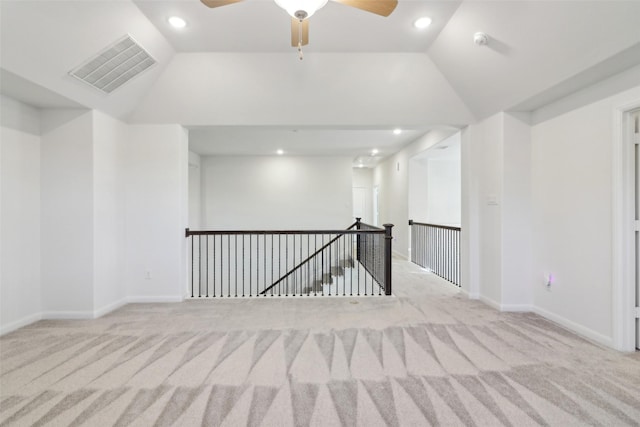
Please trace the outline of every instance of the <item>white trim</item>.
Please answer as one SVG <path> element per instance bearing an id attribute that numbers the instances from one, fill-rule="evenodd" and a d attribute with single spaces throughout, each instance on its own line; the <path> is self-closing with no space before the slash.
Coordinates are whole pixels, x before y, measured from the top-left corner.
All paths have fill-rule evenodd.
<path id="1" fill-rule="evenodd" d="M 476 300 L 480 299 L 480 298 L 479 294 L 475 293 L 470 293 L 468 290 L 461 287 L 458 288 L 460 292 L 468 297 L 469 299 Z"/>
<path id="2" fill-rule="evenodd" d="M 48 312 L 42 312 L 42 320 L 54 320 L 60 319 L 79 320 L 94 319 L 94 311 L 52 311 Z"/>
<path id="3" fill-rule="evenodd" d="M 501 304 L 496 301 L 484 296 L 479 296 L 479 300 L 490 306 L 495 309 L 501 312 L 533 312 L 533 306 L 524 304 Z"/>
<path id="4" fill-rule="evenodd" d="M 182 296 L 168 295 L 170 296 L 129 296 L 125 299 L 127 303 L 167 303 L 180 302 L 184 301 L 184 297 Z"/>
<path id="5" fill-rule="evenodd" d="M 399 252 L 394 249 L 392 249 L 392 254 L 397 256 L 398 257 L 399 257 L 406 261 L 410 261 L 410 257 Z"/>
<path id="6" fill-rule="evenodd" d="M 630 111 L 640 108 L 640 100 L 614 108 L 613 114 L 612 169 L 613 173 L 612 180 L 612 314 L 613 338 L 608 340 L 613 348 L 623 351 L 635 351 L 635 330 L 633 317 L 634 301 L 633 267 L 635 262 L 632 257 L 633 249 L 633 219 L 631 215 L 633 203 L 631 192 L 633 181 L 633 157 L 630 153 L 631 142 L 630 128 L 626 126 Z"/>
<path id="7" fill-rule="evenodd" d="M 501 311 L 506 312 L 531 312 L 533 311 L 533 307 L 532 305 L 524 304 L 501 304 L 500 309 Z"/>
<path id="8" fill-rule="evenodd" d="M 127 304 L 128 302 L 126 298 L 123 298 L 123 299 L 107 305 L 97 310 L 94 310 L 94 318 L 98 318 L 103 316 Z"/>
<path id="9" fill-rule="evenodd" d="M 479 295 L 479 300 L 483 302 L 493 308 L 499 311 L 500 311 L 501 305 L 497 302 L 485 296 L 481 295 Z"/>
<path id="10" fill-rule="evenodd" d="M 613 342 L 612 338 L 590 329 L 556 314 L 550 312 L 536 306 L 532 306 L 532 311 L 537 314 L 545 318 L 566 328 L 571 331 L 597 343 L 611 348 L 613 346 Z"/>
<path id="11" fill-rule="evenodd" d="M 42 320 L 42 313 L 36 313 L 31 315 L 30 315 L 17 320 L 5 325 L 0 326 L 0 336 L 7 334 L 23 327 L 36 322 Z"/>

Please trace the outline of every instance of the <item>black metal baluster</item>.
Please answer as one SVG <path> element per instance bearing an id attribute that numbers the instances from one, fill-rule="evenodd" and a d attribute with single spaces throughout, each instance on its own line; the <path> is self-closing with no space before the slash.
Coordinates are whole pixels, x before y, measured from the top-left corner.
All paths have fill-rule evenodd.
<path id="1" fill-rule="evenodd" d="M 209 277 L 209 261 L 208 263 L 209 255 L 209 235 L 205 236 L 206 250 L 206 256 L 205 261 L 206 259 L 205 278 L 206 296 L 208 299 L 209 295 L 208 279 Z"/>
<path id="2" fill-rule="evenodd" d="M 202 274 L 201 269 L 202 271 L 201 252 L 202 245 L 201 242 L 201 235 L 198 235 L 198 287 L 199 289 L 198 296 L 201 297 L 201 286 L 202 282 L 201 278 Z"/>

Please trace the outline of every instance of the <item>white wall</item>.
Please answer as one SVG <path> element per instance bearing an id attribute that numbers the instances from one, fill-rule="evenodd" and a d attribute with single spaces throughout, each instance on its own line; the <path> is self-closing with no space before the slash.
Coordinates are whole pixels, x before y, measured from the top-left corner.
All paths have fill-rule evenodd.
<path id="1" fill-rule="evenodd" d="M 408 257 L 409 244 L 408 237 L 408 231 L 409 210 L 408 206 L 409 168 L 409 162 L 411 157 L 418 153 L 426 150 L 457 132 L 456 128 L 455 129 L 432 130 L 397 153 L 388 157 L 377 165 L 374 170 L 374 185 L 379 186 L 380 208 L 380 217 L 379 224 L 390 223 L 395 225 L 392 231 L 394 237 L 393 244 L 393 250 L 404 257 Z"/>
<path id="2" fill-rule="evenodd" d="M 464 197 L 462 231 L 463 288 L 474 297 L 478 297 L 498 309 L 513 311 L 530 310 L 532 306 L 531 279 L 531 225 L 530 154 L 531 148 L 530 127 L 512 114 L 500 113 L 468 128 L 463 134 L 463 159 L 465 170 L 463 182 Z"/>
<path id="3" fill-rule="evenodd" d="M 186 131 L 180 125 L 130 125 L 126 154 L 126 186 L 125 190 L 126 220 L 126 256 L 125 279 L 129 301 L 180 301 L 186 292 L 186 263 L 184 258 L 185 232 L 188 220 L 188 144 Z"/>
<path id="4" fill-rule="evenodd" d="M 533 256 L 533 288 L 535 304 L 539 312 L 600 342 L 611 345 L 612 332 L 612 178 L 613 174 L 612 165 L 613 111 L 620 106 L 640 100 L 640 87 L 589 104 L 532 126 L 532 136 Z M 553 273 L 556 278 L 550 290 L 544 284 L 543 275 Z"/>
<path id="5" fill-rule="evenodd" d="M 461 186 L 460 160 L 440 159 L 436 158 L 428 160 L 427 194 L 428 198 L 427 206 L 428 222 L 438 224 L 459 226 L 460 222 L 461 202 L 460 190 Z"/>
<path id="6" fill-rule="evenodd" d="M 94 311 L 99 315 L 122 303 L 126 295 L 124 284 L 124 250 L 125 244 L 124 211 L 124 151 L 128 138 L 127 125 L 95 110 L 93 116 L 93 198 L 94 210 L 93 214 L 94 228 L 93 254 L 94 258 L 93 284 L 94 290 Z"/>
<path id="7" fill-rule="evenodd" d="M 180 123 L 184 125 L 296 125 L 335 126 L 339 125 L 390 126 L 440 125 L 444 123 L 468 123 L 473 117 L 465 105 L 429 57 L 423 53 L 313 53 L 300 62 L 290 53 L 256 53 L 196 52 L 176 54 L 131 117 L 134 123 Z M 375 73 L 361 73 L 356 70 L 376 70 Z"/>
<path id="8" fill-rule="evenodd" d="M 531 181 L 531 129 L 529 125 L 516 115 L 506 113 L 504 117 L 503 165 L 502 222 L 502 250 L 503 254 L 502 277 L 503 286 L 501 304 L 512 310 L 529 310 L 533 300 L 532 282 L 536 280 L 531 275 L 532 256 Z"/>
<path id="9" fill-rule="evenodd" d="M 373 224 L 373 170 L 370 168 L 353 168 L 353 183 L 352 183 L 354 195 L 354 205 L 356 202 L 355 195 L 358 191 L 363 195 L 364 201 L 364 211 L 362 214 L 362 221 L 369 224 Z M 354 207 L 354 213 L 355 211 L 355 205 Z"/>
<path id="10" fill-rule="evenodd" d="M 460 133 L 458 132 L 442 141 L 437 147 L 432 147 L 412 157 L 409 164 L 409 217 L 418 222 L 422 222 L 446 225 L 460 226 L 461 212 L 461 180 Z M 438 147 L 447 147 L 442 150 Z"/>
<path id="11" fill-rule="evenodd" d="M 208 229 L 342 229 L 353 223 L 352 212 L 352 168 L 351 159 L 338 157 L 290 157 L 286 156 L 268 157 L 202 157 L 203 196 L 204 212 L 203 224 Z"/>
<path id="12" fill-rule="evenodd" d="M 0 334 L 8 332 L 38 319 L 42 310 L 40 260 L 40 140 L 38 133 L 39 128 L 39 111 L 11 99 L 2 97 L 2 125 L 0 129 L 0 301 Z M 5 112 L 14 111 L 16 107 L 27 115 L 15 115 L 16 120 L 9 120 Z"/>
<path id="13" fill-rule="evenodd" d="M 200 155 L 189 150 L 189 169 L 188 173 L 189 189 L 188 201 L 189 209 L 189 218 L 188 225 L 190 229 L 195 230 L 200 229 L 201 225 L 202 208 L 201 203 L 201 160 Z"/>
<path id="14" fill-rule="evenodd" d="M 41 216 L 43 309 L 45 313 L 54 312 L 63 317 L 92 317 L 94 305 L 93 294 L 93 250 L 94 234 L 93 211 L 93 116 L 91 111 L 81 110 L 48 110 L 43 112 L 43 130 L 41 146 Z"/>
<path id="15" fill-rule="evenodd" d="M 429 176 L 428 159 L 417 156 L 415 156 L 409 160 L 409 180 L 408 207 L 409 219 L 419 222 L 429 223 L 428 213 L 429 207 L 428 180 Z"/>

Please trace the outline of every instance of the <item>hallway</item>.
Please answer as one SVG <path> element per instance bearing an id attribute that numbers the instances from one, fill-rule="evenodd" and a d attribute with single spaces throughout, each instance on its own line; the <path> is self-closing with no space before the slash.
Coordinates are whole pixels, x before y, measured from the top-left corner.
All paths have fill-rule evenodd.
<path id="1" fill-rule="evenodd" d="M 529 426 L 640 425 L 640 354 L 622 354 L 593 344 L 536 315 L 524 313 L 501 313 L 480 302 L 470 300 L 453 286 L 407 262 L 394 259 L 393 297 L 311 297 L 222 299 L 160 304 L 131 304 L 95 320 L 44 320 L 1 337 L 0 425 L 185 426 L 195 425 L 264 426 L 404 426 L 408 425 Z"/>

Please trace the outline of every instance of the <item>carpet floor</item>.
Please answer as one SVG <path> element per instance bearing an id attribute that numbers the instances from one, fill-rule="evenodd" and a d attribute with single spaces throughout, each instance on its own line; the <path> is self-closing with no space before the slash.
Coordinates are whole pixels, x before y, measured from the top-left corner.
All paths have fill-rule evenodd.
<path id="1" fill-rule="evenodd" d="M 394 261 L 394 297 L 306 297 L 199 300 L 173 304 L 130 304 L 96 320 L 43 320 L 0 338 L 0 426 L 364 426 L 640 426 L 640 354 L 623 354 L 595 345 L 536 315 L 527 313 L 501 313 L 477 301 L 468 300 L 453 286 L 405 261 Z"/>

